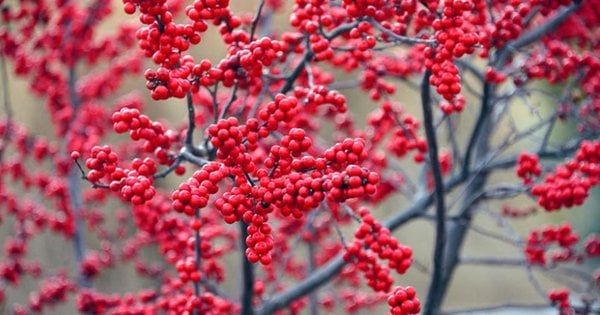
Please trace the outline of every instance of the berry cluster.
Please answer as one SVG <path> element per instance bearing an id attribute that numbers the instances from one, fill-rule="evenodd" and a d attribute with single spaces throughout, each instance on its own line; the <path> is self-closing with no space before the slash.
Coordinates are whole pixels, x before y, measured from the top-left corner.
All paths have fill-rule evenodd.
<path id="1" fill-rule="evenodd" d="M 495 84 L 499 84 L 505 81 L 507 77 L 506 75 L 498 71 L 491 67 L 488 67 L 485 72 L 484 77 L 485 81 L 490 82 Z"/>
<path id="2" fill-rule="evenodd" d="M 86 161 L 86 167 L 91 170 L 87 173 L 87 178 L 90 182 L 95 183 L 100 182 L 100 181 L 116 171 L 118 158 L 117 154 L 113 152 L 111 147 L 107 145 L 102 147 L 96 146 L 92 148 L 90 157 Z M 74 157 L 78 157 L 79 153 L 75 151 L 72 155 Z"/>
<path id="3" fill-rule="evenodd" d="M 563 207 L 571 207 L 575 205 L 581 205 L 589 195 L 589 188 L 597 185 L 600 179 L 600 141 L 591 142 L 587 141 L 582 143 L 574 158 L 562 165 L 557 166 L 553 173 L 549 174 L 544 178 L 544 182 L 533 186 L 531 190 L 532 195 L 538 197 L 538 204 L 548 211 L 552 211 L 557 210 Z"/>
<path id="4" fill-rule="evenodd" d="M 248 125 L 239 126 L 238 120 L 233 116 L 227 119 L 223 119 L 212 125 L 207 129 L 211 144 L 217 149 L 217 157 L 227 166 L 233 167 L 237 165 L 242 166 L 245 172 L 252 172 L 254 169 L 254 164 L 250 156 L 247 151 L 244 143 L 244 139 L 249 139 L 250 144 L 256 144 L 257 137 L 248 137 L 249 131 Z M 252 123 L 251 126 L 257 126 L 257 123 Z M 252 133 L 256 134 L 256 130 Z"/>
<path id="5" fill-rule="evenodd" d="M 259 262 L 264 265 L 270 265 L 273 259 L 271 254 L 274 244 L 273 236 L 271 234 L 271 227 L 265 222 L 263 222 L 263 216 L 257 215 L 253 216 L 252 225 L 248 226 L 247 230 L 248 236 L 246 239 L 247 248 L 245 253 L 249 262 L 254 263 Z"/>
<path id="6" fill-rule="evenodd" d="M 200 281 L 202 276 L 198 268 L 197 263 L 195 258 L 189 257 L 183 261 L 183 259 L 178 261 L 175 266 L 179 276 L 179 279 L 184 283 L 189 281 L 196 282 L 196 283 Z"/>
<path id="7" fill-rule="evenodd" d="M 337 91 L 331 90 L 326 85 L 314 85 L 313 87 L 307 88 L 301 88 L 299 87 L 294 90 L 294 95 L 298 100 L 303 99 L 303 108 L 310 113 L 316 113 L 318 108 L 324 105 L 331 105 L 335 109 L 330 112 L 339 113 L 345 113 L 347 110 L 347 104 L 345 96 Z"/>
<path id="8" fill-rule="evenodd" d="M 522 179 L 524 184 L 527 185 L 531 184 L 536 177 L 540 176 L 542 170 L 539 163 L 539 159 L 537 155 L 524 152 L 519 155 L 517 162 L 517 167 L 516 172 L 518 177 Z"/>
<path id="9" fill-rule="evenodd" d="M 129 131 L 130 138 L 135 141 L 144 140 L 143 149 L 149 153 L 155 153 L 160 164 L 168 164 L 169 160 L 165 150 L 169 149 L 172 142 L 172 138 L 161 123 L 152 121 L 149 117 L 140 113 L 139 109 L 123 107 L 112 115 L 113 128 L 116 133 L 124 133 Z"/>
<path id="10" fill-rule="evenodd" d="M 436 87 L 436 91 L 448 102 L 442 105 L 443 112 L 447 114 L 462 111 L 464 104 L 464 98 L 456 98 L 462 88 L 458 69 L 453 62 L 454 58 L 459 58 L 466 54 L 472 54 L 480 40 L 477 32 L 473 32 L 473 26 L 483 22 L 478 13 L 487 6 L 485 1 L 444 0 L 441 17 L 432 22 L 432 26 L 435 31 L 434 38 L 438 41 L 438 45 L 434 48 L 429 47 L 424 50 L 427 57 L 426 66 L 431 72 L 429 83 Z"/>
<path id="11" fill-rule="evenodd" d="M 524 20 L 531 11 L 531 4 L 525 3 L 520 3 L 515 6 L 513 5 L 507 5 L 502 13 L 496 21 L 492 32 L 486 36 L 483 45 L 487 47 L 493 47 L 500 48 L 508 42 L 518 37 L 522 31 Z"/>
<path id="12" fill-rule="evenodd" d="M 379 175 L 366 169 L 362 168 L 356 165 L 349 165 L 343 172 L 331 175 L 330 179 L 323 183 L 323 188 L 327 193 L 327 199 L 336 202 L 343 202 L 348 199 L 360 197 L 374 194 L 376 190 L 376 185 L 379 181 Z"/>
<path id="13" fill-rule="evenodd" d="M 282 94 L 278 94 L 273 102 L 268 103 L 259 110 L 258 114 L 258 118 L 264 122 L 258 131 L 260 136 L 264 138 L 268 136 L 269 133 L 278 129 L 281 123 L 288 123 L 292 121 L 298 113 L 296 106 L 298 105 L 298 99 L 294 97 L 290 97 Z"/>
<path id="14" fill-rule="evenodd" d="M 196 211 L 207 206 L 210 195 L 214 194 L 218 192 L 218 185 L 223 179 L 229 175 L 227 168 L 223 168 L 220 163 L 215 162 L 211 162 L 204 165 L 201 169 L 197 171 L 185 182 L 180 185 L 171 195 L 172 202 L 172 206 L 175 211 L 184 213 L 190 216 L 196 216 Z"/>
<path id="15" fill-rule="evenodd" d="M 29 300 L 29 308 L 33 311 L 42 313 L 46 307 L 51 307 L 59 303 L 64 302 L 67 300 L 69 294 L 75 291 L 76 285 L 69 280 L 65 274 L 60 274 L 48 278 L 41 283 L 39 292 L 36 292 L 30 295 Z M 0 296 L 0 303 L 2 302 L 2 298 Z"/>
<path id="16" fill-rule="evenodd" d="M 419 314 L 421 309 L 421 305 L 420 301 L 416 296 L 416 290 L 412 287 L 403 287 L 399 286 L 394 289 L 392 293 L 388 297 L 387 301 L 390 308 L 390 315 L 402 315 Z"/>
<path id="17" fill-rule="evenodd" d="M 569 291 L 566 289 L 556 289 L 558 290 L 553 290 L 549 292 L 548 297 L 551 303 L 556 306 L 559 310 L 561 315 L 570 315 L 574 314 L 571 308 L 571 305 L 569 299 Z"/>
<path id="18" fill-rule="evenodd" d="M 598 235 L 591 235 L 586 238 L 584 245 L 584 247 L 586 254 L 590 257 L 595 257 L 600 256 L 600 236 Z"/>
<path id="19" fill-rule="evenodd" d="M 156 173 L 157 169 L 156 163 L 151 158 L 137 159 L 137 158 L 132 161 L 132 169 L 122 169 L 118 168 L 111 176 L 112 181 L 110 182 L 109 187 L 112 191 L 119 191 L 123 199 L 131 202 L 135 205 L 139 205 L 151 200 L 157 192 L 153 186 L 153 175 Z"/>
<path id="20" fill-rule="evenodd" d="M 389 230 L 376 221 L 367 209 L 361 208 L 359 212 L 361 223 L 355 234 L 355 240 L 347 246 L 344 256 L 344 260 L 353 262 L 364 274 L 368 285 L 376 291 L 389 292 L 394 281 L 389 274 L 390 268 L 400 274 L 404 274 L 408 269 L 412 262 L 412 249 L 399 243 L 391 234 Z M 379 264 L 378 259 L 389 261 L 387 267 Z"/>
<path id="21" fill-rule="evenodd" d="M 388 144 L 388 149 L 399 158 L 401 158 L 411 151 L 416 151 L 414 157 L 414 161 L 418 163 L 425 161 L 425 153 L 427 153 L 427 143 L 425 139 L 417 136 L 416 132 L 419 126 L 418 122 L 408 115 L 402 120 L 402 125 L 395 128 Z"/>
<path id="22" fill-rule="evenodd" d="M 393 94 L 396 90 L 396 86 L 393 84 L 384 80 L 382 77 L 384 72 L 379 69 L 381 67 L 377 66 L 378 67 L 369 68 L 365 69 L 362 74 L 361 81 L 361 87 L 366 90 L 369 91 L 371 99 L 376 100 L 380 100 L 382 96 L 389 95 Z"/>
<path id="23" fill-rule="evenodd" d="M 285 58 L 283 52 L 287 50 L 288 48 L 285 42 L 273 40 L 265 37 L 248 43 L 250 39 L 248 34 L 244 32 L 234 33 L 234 35 L 229 41 L 236 42 L 231 44 L 229 52 L 230 56 L 219 63 L 217 69 L 222 72 L 222 81 L 224 86 L 230 87 L 237 83 L 239 87 L 248 89 L 254 94 L 258 94 L 262 88 L 262 83 L 261 78 L 264 68 L 272 65 L 276 60 Z M 244 48 L 238 48 L 239 45 Z M 226 42 L 229 40 L 225 37 Z"/>
<path id="24" fill-rule="evenodd" d="M 401 158 L 411 151 L 415 151 L 414 160 L 418 162 L 424 161 L 427 150 L 427 145 L 426 140 L 418 135 L 420 124 L 418 120 L 410 114 L 406 113 L 398 106 L 388 101 L 383 101 L 378 109 L 373 112 L 369 115 L 367 120 L 372 132 L 369 136 L 370 140 L 375 144 L 383 140 L 388 132 L 392 134 L 387 145 L 387 149 L 396 155 L 396 157 Z"/>
<path id="25" fill-rule="evenodd" d="M 572 261 L 581 259 L 579 255 L 576 254 L 573 248 L 575 244 L 579 241 L 579 236 L 574 232 L 569 224 L 564 224 L 559 226 L 548 226 L 540 230 L 535 230 L 531 231 L 527 240 L 524 251 L 527 259 L 530 264 L 547 265 L 546 253 L 552 244 L 555 244 L 560 248 L 552 252 L 552 262 L 557 262 Z"/>

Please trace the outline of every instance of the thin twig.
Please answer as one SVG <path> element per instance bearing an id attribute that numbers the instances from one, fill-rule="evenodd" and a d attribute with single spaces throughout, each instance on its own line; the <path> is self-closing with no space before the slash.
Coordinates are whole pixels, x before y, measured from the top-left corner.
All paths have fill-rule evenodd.
<path id="1" fill-rule="evenodd" d="M 256 30 L 259 23 L 262 12 L 265 2 L 264 0 L 261 0 L 258 7 L 256 14 L 253 19 L 251 29 L 250 36 L 250 40 L 253 40 L 255 33 Z"/>

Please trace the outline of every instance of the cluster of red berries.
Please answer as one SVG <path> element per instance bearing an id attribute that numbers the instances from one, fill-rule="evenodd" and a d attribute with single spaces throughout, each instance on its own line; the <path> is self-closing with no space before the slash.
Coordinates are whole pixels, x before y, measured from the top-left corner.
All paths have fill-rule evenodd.
<path id="1" fill-rule="evenodd" d="M 546 253 L 551 245 L 556 244 L 559 248 L 552 253 L 552 260 L 555 262 L 562 262 L 566 261 L 581 260 L 580 255 L 576 255 L 573 247 L 579 240 L 579 236 L 574 232 L 569 224 L 564 224 L 559 226 L 548 226 L 540 230 L 535 230 L 531 231 L 527 240 L 524 250 L 527 259 L 530 264 L 546 265 L 547 261 L 546 257 Z"/>
<path id="2" fill-rule="evenodd" d="M 343 202 L 348 199 L 360 197 L 367 195 L 373 195 L 376 191 L 376 185 L 379 181 L 379 175 L 364 168 L 362 168 L 356 165 L 348 165 L 344 171 L 340 173 L 335 173 L 331 175 L 329 180 L 326 180 L 323 184 L 323 188 L 326 192 L 327 199 L 336 202 Z"/>
<path id="3" fill-rule="evenodd" d="M 276 130 L 280 125 L 280 123 L 290 123 L 298 112 L 297 108 L 298 100 L 296 97 L 287 96 L 283 94 L 277 94 L 274 101 L 268 103 L 259 110 L 258 114 L 258 118 L 264 122 L 264 124 L 259 130 L 259 135 L 264 138 L 268 136 L 270 132 Z"/>
<path id="4" fill-rule="evenodd" d="M 192 257 L 188 257 L 188 258 L 180 260 L 176 263 L 175 267 L 178 273 L 180 280 L 185 283 L 189 281 L 196 282 L 196 283 L 200 281 L 202 276 L 198 269 L 196 259 Z"/>
<path id="5" fill-rule="evenodd" d="M 522 179 L 524 184 L 527 185 L 531 184 L 536 177 L 540 176 L 542 171 L 541 167 L 539 163 L 539 158 L 536 154 L 532 154 L 524 152 L 519 155 L 517 162 L 517 167 L 516 172 L 518 177 Z"/>
<path id="6" fill-rule="evenodd" d="M 569 291 L 566 289 L 559 289 L 555 290 L 551 290 L 548 295 L 550 302 L 557 307 L 560 311 L 560 315 L 572 315 L 574 314 L 571 308 L 571 305 L 569 299 Z"/>
<path id="7" fill-rule="evenodd" d="M 252 200 L 245 196 L 249 193 L 248 185 L 244 185 L 243 187 L 233 187 L 228 191 L 224 192 L 222 196 L 215 200 L 215 207 L 221 214 L 225 222 L 229 224 L 232 224 L 246 217 L 244 221 L 251 222 L 254 214 Z"/>
<path id="8" fill-rule="evenodd" d="M 267 38 L 263 38 L 247 43 L 250 39 L 248 34 L 244 32 L 239 32 L 235 38 L 237 45 L 230 45 L 230 56 L 219 63 L 217 67 L 222 73 L 222 81 L 224 86 L 231 87 L 237 82 L 238 86 L 245 89 L 249 89 L 253 94 L 257 94 L 262 88 L 262 77 L 264 68 L 272 65 L 278 58 L 285 58 L 283 52 L 288 49 L 285 42 L 278 41 Z M 240 49 L 237 46 L 245 47 Z"/>
<path id="9" fill-rule="evenodd" d="M 186 7 L 186 14 L 191 20 L 196 21 L 201 21 L 201 19 L 212 20 L 216 20 L 230 16 L 229 5 L 230 0 L 219 0 L 211 1 L 195 0 L 192 5 Z"/>
<path id="10" fill-rule="evenodd" d="M 309 170 L 316 167 L 316 162 L 314 158 L 310 156 L 308 156 L 298 159 L 303 152 L 307 152 L 312 147 L 312 141 L 306 135 L 305 129 L 293 128 L 281 140 L 280 145 L 273 145 L 270 149 L 267 157 L 264 162 L 264 166 L 271 169 L 272 176 L 277 177 L 289 174 L 292 170 L 297 171 L 302 171 Z M 324 163 L 320 163 L 318 169 L 323 169 L 325 165 Z M 265 175 L 269 175 L 261 172 L 258 177 L 262 177 Z"/>
<path id="11" fill-rule="evenodd" d="M 504 11 L 495 21 L 494 29 L 486 38 L 486 42 L 483 43 L 483 46 L 500 48 L 510 41 L 517 38 L 521 34 L 523 26 L 524 20 L 530 12 L 532 7 L 530 3 L 521 3 L 516 6 L 510 5 L 505 6 Z"/>
<path id="12" fill-rule="evenodd" d="M 375 47 L 377 42 L 375 37 L 372 34 L 372 25 L 368 22 L 362 21 L 358 23 L 357 27 L 353 28 L 349 33 L 349 37 L 356 40 L 355 46 L 358 51 L 362 52 L 366 52 L 366 51 Z M 367 58 L 369 56 L 364 55 L 362 55 Z"/>
<path id="13" fill-rule="evenodd" d="M 146 152 L 155 153 L 160 164 L 168 164 L 170 160 L 165 150 L 169 149 L 172 143 L 172 138 L 163 125 L 159 122 L 153 121 L 148 117 L 140 113 L 139 109 L 123 107 L 112 115 L 113 130 L 118 133 L 124 133 L 128 131 L 131 138 L 133 141 L 145 140 L 143 147 Z"/>
<path id="14" fill-rule="evenodd" d="M 365 69 L 362 74 L 361 79 L 361 87 L 369 92 L 370 98 L 374 100 L 380 100 L 382 97 L 382 95 L 391 95 L 396 91 L 396 87 L 393 83 L 385 81 L 383 78 L 384 73 L 378 66 Z"/>
<path id="15" fill-rule="evenodd" d="M 290 25 L 302 31 L 311 34 L 317 33 L 320 23 L 322 23 L 327 27 L 331 26 L 334 20 L 327 9 L 328 5 L 328 0 L 297 0 L 295 4 L 293 12 L 290 16 Z"/>
<path id="16" fill-rule="evenodd" d="M 343 259 L 352 262 L 364 273 L 368 285 L 376 291 L 389 292 L 393 283 L 392 279 L 389 272 L 391 268 L 400 274 L 404 274 L 408 269 L 412 262 L 412 249 L 399 243 L 391 234 L 389 230 L 376 221 L 367 209 L 363 208 L 358 211 L 361 219 L 361 223 L 355 234 L 355 240 L 347 246 Z M 377 259 L 388 260 L 388 266 L 382 266 Z"/>
<path id="17" fill-rule="evenodd" d="M 111 147 L 107 145 L 102 147 L 96 146 L 92 148 L 90 157 L 86 161 L 86 167 L 91 170 L 87 173 L 87 178 L 90 182 L 95 183 L 99 182 L 106 177 L 111 174 L 115 172 L 117 168 L 118 157 L 116 153 L 112 151 Z M 75 151 L 72 153 L 72 157 L 76 159 L 79 157 L 79 153 Z"/>
<path id="18" fill-rule="evenodd" d="M 416 151 L 414 157 L 414 161 L 418 163 L 425 161 L 425 154 L 427 151 L 427 143 L 425 139 L 418 136 L 417 131 L 419 127 L 418 121 L 411 116 L 405 116 L 400 126 L 393 128 L 393 133 L 386 147 L 399 158 L 404 157 L 409 151 Z"/>
<path id="19" fill-rule="evenodd" d="M 486 1 L 479 1 L 445 0 L 443 3 L 443 8 L 441 17 L 432 22 L 432 26 L 435 31 L 434 36 L 438 43 L 435 48 L 429 47 L 425 49 L 425 53 L 428 59 L 425 64 L 431 72 L 429 83 L 436 87 L 436 91 L 440 95 L 449 103 L 442 104 L 442 109 L 445 114 L 462 111 L 464 104 L 463 98 L 458 103 L 456 98 L 461 91 L 461 78 L 457 66 L 453 63 L 454 58 L 459 58 L 466 54 L 472 54 L 480 39 L 476 32 L 473 31 L 473 25 L 484 21 L 478 21 L 477 15 L 471 12 L 484 12 L 486 5 Z"/>
<path id="20" fill-rule="evenodd" d="M 564 82 L 573 74 L 576 73 L 583 62 L 581 56 L 573 51 L 572 48 L 565 43 L 560 41 L 551 41 L 543 52 L 539 52 L 529 57 L 525 62 L 522 68 L 525 75 L 531 79 L 540 79 L 547 80 L 553 84 Z"/>
<path id="21" fill-rule="evenodd" d="M 139 41 L 139 46 L 143 50 L 147 57 L 151 57 L 155 63 L 172 69 L 176 67 L 180 60 L 180 53 L 188 50 L 191 44 L 198 44 L 201 40 L 200 33 L 207 30 L 206 22 L 202 21 L 188 25 L 176 24 L 173 19 L 173 14 L 169 9 L 165 1 L 161 0 L 157 1 L 137 0 L 124 0 L 124 11 L 129 14 L 134 14 L 137 6 L 141 14 L 140 21 L 147 26 L 139 30 L 136 35 Z"/>
<path id="22" fill-rule="evenodd" d="M 254 144 L 258 137 L 248 137 L 249 131 L 248 125 L 244 125 L 240 126 L 237 119 L 234 116 L 227 119 L 221 119 L 215 124 L 210 125 L 207 129 L 211 144 L 217 149 L 217 157 L 227 166 L 232 167 L 236 165 L 242 167 L 245 172 L 252 172 L 254 169 L 254 164 L 251 157 L 248 153 L 244 141 L 246 139 Z M 252 126 L 258 126 L 255 122 Z"/>
<path id="23" fill-rule="evenodd" d="M 264 265 L 269 265 L 272 261 L 271 251 L 274 244 L 271 226 L 267 223 L 269 214 L 273 209 L 270 203 L 263 201 L 258 201 L 259 194 L 262 192 L 260 188 L 252 188 L 247 184 L 243 184 L 238 187 L 235 187 L 225 193 L 215 201 L 215 206 L 223 216 L 225 222 L 230 224 L 242 220 L 248 225 L 246 231 L 248 235 L 245 240 L 246 248 L 245 254 L 249 262 L 254 263 L 260 262 Z M 247 197 L 251 195 L 257 199 L 253 199 Z"/>
<path id="24" fill-rule="evenodd" d="M 589 235 L 584 244 L 584 248 L 586 253 L 589 257 L 595 257 L 600 256 L 600 236 L 598 235 Z"/>
<path id="25" fill-rule="evenodd" d="M 132 161 L 132 169 L 122 169 L 118 168 L 111 176 L 112 180 L 108 187 L 113 191 L 119 191 L 124 200 L 130 201 L 135 205 L 143 204 L 155 197 L 156 191 L 153 185 L 153 176 L 157 171 L 156 163 L 152 159 L 147 157 L 142 160 L 137 158 Z"/>
<path id="26" fill-rule="evenodd" d="M 562 165 L 557 166 L 553 173 L 549 174 L 545 177 L 544 182 L 532 187 L 531 191 L 532 195 L 538 197 L 538 204 L 548 211 L 552 211 L 557 210 L 563 207 L 571 207 L 575 205 L 581 205 L 589 195 L 589 188 L 597 185 L 600 179 L 600 141 L 591 142 L 586 140 L 581 145 L 574 158 Z"/>
<path id="27" fill-rule="evenodd" d="M 188 180 L 180 185 L 171 195 L 173 209 L 178 212 L 184 213 L 190 216 L 196 216 L 196 211 L 207 206 L 210 195 L 214 194 L 218 192 L 218 185 L 223 179 L 229 175 L 228 168 L 222 167 L 221 163 L 213 162 L 209 162 L 203 166 L 200 170 L 196 171 Z"/>
<path id="28" fill-rule="evenodd" d="M 241 25 L 240 19 L 232 16 L 228 6 L 229 1 L 196 1 L 185 8 L 185 13 L 190 20 L 187 24 L 178 24 L 173 21 L 174 12 L 167 6 L 165 1 L 126 0 L 125 5 L 125 11 L 129 14 L 133 14 L 138 7 L 141 13 L 140 21 L 147 25 L 136 33 L 139 44 L 147 57 L 151 57 L 155 64 L 160 65 L 159 69 L 146 71 L 147 87 L 152 91 L 151 96 L 156 100 L 167 99 L 171 97 L 184 98 L 190 91 L 197 92 L 200 86 L 210 86 L 221 80 L 228 86 L 232 86 L 235 72 L 225 73 L 224 69 L 212 68 L 209 60 L 202 60 L 199 64 L 195 64 L 193 56 L 183 54 L 193 45 L 197 45 L 202 39 L 201 34 L 205 32 L 208 28 L 207 20 L 213 19 L 217 25 L 223 22 L 225 34 Z M 221 66 L 229 64 L 224 62 Z M 239 63 L 240 58 L 236 57 Z"/>
<path id="29" fill-rule="evenodd" d="M 427 151 L 427 145 L 426 140 L 418 135 L 420 124 L 418 120 L 410 114 L 406 113 L 398 106 L 388 101 L 383 101 L 378 109 L 370 114 L 367 119 L 368 124 L 371 128 L 367 135 L 370 141 L 376 144 L 383 140 L 390 131 L 391 135 L 387 144 L 387 149 L 392 152 L 399 158 L 403 157 L 408 153 L 412 151 L 416 151 L 414 158 L 416 162 L 421 162 L 425 160 L 425 154 Z"/>
<path id="30" fill-rule="evenodd" d="M 325 150 L 323 156 L 328 166 L 335 170 L 342 170 L 347 164 L 357 164 L 367 159 L 368 154 L 364 147 L 366 147 L 365 140 L 361 138 L 347 138 L 342 141 L 337 143 L 332 147 Z"/>
<path id="31" fill-rule="evenodd" d="M 214 78 L 219 76 L 214 74 L 214 72 L 202 73 L 202 67 L 196 67 L 190 55 L 182 57 L 178 68 L 174 70 L 170 70 L 164 67 L 159 67 L 156 71 L 151 69 L 147 69 L 144 74 L 146 81 L 146 87 L 151 90 L 151 97 L 155 100 L 164 100 L 171 97 L 184 98 L 189 91 L 197 91 L 198 87 L 192 84 L 188 77 L 193 70 L 195 75 L 198 71 L 203 77 L 210 78 Z M 204 83 L 212 83 L 213 81 L 205 79 L 197 82 Z"/>
<path id="32" fill-rule="evenodd" d="M 419 300 L 416 295 L 416 291 L 412 286 L 405 287 L 399 286 L 394 289 L 392 293 L 388 297 L 387 301 L 390 308 L 390 315 L 402 315 L 419 314 L 421 309 L 421 304 Z"/>
<path id="33" fill-rule="evenodd" d="M 41 283 L 39 292 L 32 293 L 29 298 L 29 308 L 33 311 L 42 313 L 45 307 L 50 307 L 56 304 L 67 301 L 68 295 L 76 290 L 76 285 L 67 278 L 65 274 L 59 274 L 54 276 L 49 277 Z M 0 303 L 2 302 L 2 298 L 0 296 Z"/>
<path id="34" fill-rule="evenodd" d="M 298 100 L 303 99 L 303 109 L 311 113 L 316 113 L 318 108 L 324 105 L 330 105 L 334 108 L 333 112 L 338 113 L 345 113 L 347 110 L 347 104 L 345 96 L 337 91 L 329 89 L 326 85 L 315 85 L 309 88 L 305 88 L 297 87 L 294 91 L 294 95 Z"/>
<path id="35" fill-rule="evenodd" d="M 342 2 L 342 6 L 346 11 L 350 17 L 358 18 L 361 17 L 371 17 L 378 21 L 383 21 L 388 19 L 394 14 L 396 9 L 395 6 L 398 4 L 394 3 L 393 5 L 383 0 L 359 0 L 355 1 L 349 0 L 345 0 Z M 407 5 L 406 1 L 402 1 L 403 3 L 402 8 Z"/>
<path id="36" fill-rule="evenodd" d="M 507 77 L 506 75 L 498 71 L 491 67 L 488 67 L 485 72 L 484 77 L 485 81 L 490 82 L 495 84 L 499 84 L 505 81 Z"/>
<path id="37" fill-rule="evenodd" d="M 273 259 L 271 252 L 274 245 L 274 241 L 271 232 L 271 228 L 265 221 L 264 217 L 259 215 L 254 215 L 253 218 L 252 223 L 247 229 L 248 236 L 245 241 L 247 248 L 245 254 L 249 262 L 254 263 L 259 262 L 264 265 L 270 265 Z"/>

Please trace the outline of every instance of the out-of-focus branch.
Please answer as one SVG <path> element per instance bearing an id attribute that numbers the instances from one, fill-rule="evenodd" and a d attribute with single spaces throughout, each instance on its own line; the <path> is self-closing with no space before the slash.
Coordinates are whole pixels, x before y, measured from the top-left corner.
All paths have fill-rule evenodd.
<path id="1" fill-rule="evenodd" d="M 4 110 L 6 117 L 5 129 L 2 138 L 2 142 L 0 145 L 0 162 L 2 159 L 7 145 L 9 140 L 12 126 L 13 112 L 12 108 L 10 104 L 10 90 L 8 87 L 9 82 L 6 64 L 6 61 L 3 55 L 0 55 L 0 68 L 2 80 L 2 90 L 3 104 Z"/>
<path id="2" fill-rule="evenodd" d="M 531 28 L 530 31 L 523 34 L 518 38 L 508 43 L 498 52 L 497 57 L 494 63 L 494 67 L 499 69 L 503 67 L 511 54 L 519 49 L 537 41 L 542 37 L 549 33 L 561 24 L 564 20 L 578 9 L 584 0 L 575 0 L 573 4 L 561 10 L 549 19 L 543 24 L 537 27 Z"/>
<path id="3" fill-rule="evenodd" d="M 250 40 L 253 40 L 254 36 L 260 20 L 263 9 L 265 2 L 264 0 L 261 0 L 259 4 L 258 8 L 252 22 L 251 27 L 250 36 Z"/>
<path id="4" fill-rule="evenodd" d="M 404 36 L 399 35 L 384 27 L 378 22 L 375 19 L 369 18 L 367 20 L 377 29 L 384 34 L 388 36 L 395 41 L 399 43 L 412 45 L 417 44 L 427 44 L 432 45 L 438 42 L 434 39 L 426 39 L 416 38 Z"/>

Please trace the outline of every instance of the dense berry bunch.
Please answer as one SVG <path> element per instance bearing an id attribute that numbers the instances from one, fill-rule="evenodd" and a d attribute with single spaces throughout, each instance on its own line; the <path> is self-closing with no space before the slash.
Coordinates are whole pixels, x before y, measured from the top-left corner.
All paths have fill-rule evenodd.
<path id="1" fill-rule="evenodd" d="M 586 240 L 584 246 L 586 254 L 591 257 L 595 257 L 600 256 L 600 236 L 596 235 L 590 235 Z"/>
<path id="2" fill-rule="evenodd" d="M 571 305 L 569 299 L 569 291 L 566 289 L 559 289 L 557 290 L 553 290 L 548 293 L 548 297 L 553 305 L 555 305 L 559 310 L 561 315 L 569 315 L 574 314 L 571 308 Z"/>
<path id="3" fill-rule="evenodd" d="M 475 1 L 445 0 L 443 5 L 441 17 L 432 22 L 432 26 L 435 31 L 434 36 L 438 42 L 438 46 L 434 49 L 428 48 L 424 51 L 429 60 L 425 63 L 432 74 L 429 81 L 432 85 L 436 87 L 436 91 L 449 103 L 442 104 L 442 110 L 447 114 L 454 112 L 461 112 L 465 101 L 456 97 L 462 91 L 461 80 L 457 66 L 453 62 L 453 58 L 460 58 L 466 54 L 473 54 L 474 48 L 480 40 L 476 32 L 472 31 L 474 25 L 484 22 L 482 18 L 471 12 L 480 12 L 486 5 L 485 1 Z"/>
<path id="4" fill-rule="evenodd" d="M 326 86 L 322 85 L 316 85 L 311 88 L 303 89 L 298 87 L 294 91 L 295 98 L 301 99 L 305 96 L 304 103 L 304 109 L 312 113 L 316 113 L 318 108 L 324 105 L 331 105 L 335 109 L 331 112 L 345 113 L 347 110 L 347 102 L 345 96 L 337 91 L 331 90 Z"/>
<path id="5" fill-rule="evenodd" d="M 160 151 L 171 148 L 171 139 L 164 127 L 161 123 L 152 121 L 145 115 L 141 114 L 138 109 L 125 107 L 112 115 L 113 129 L 118 133 L 124 133 L 128 131 L 131 138 L 133 141 L 145 140 L 143 147 L 146 152 L 153 153 L 160 157 L 161 156 Z"/>
<path id="6" fill-rule="evenodd" d="M 516 172 L 518 177 L 522 178 L 525 185 L 531 184 L 535 178 L 541 175 L 541 167 L 539 164 L 539 159 L 537 155 L 526 153 L 521 153 L 517 161 L 517 167 Z"/>
<path id="7" fill-rule="evenodd" d="M 584 142 L 576 153 L 575 158 L 562 165 L 557 166 L 554 172 L 546 176 L 543 183 L 533 186 L 531 192 L 534 196 L 538 197 L 538 204 L 548 211 L 552 211 L 557 210 L 563 207 L 571 207 L 575 205 L 581 205 L 589 195 L 590 188 L 597 185 L 600 179 L 600 142 Z"/>
<path id="8" fill-rule="evenodd" d="M 90 170 L 87 175 L 88 180 L 93 183 L 99 182 L 106 177 L 111 174 L 115 172 L 117 168 L 118 157 L 116 153 L 112 151 L 112 147 L 108 146 L 99 147 L 97 146 L 92 148 L 90 157 L 86 161 L 86 167 Z"/>
<path id="9" fill-rule="evenodd" d="M 579 241 L 579 236 L 573 231 L 570 225 L 565 224 L 558 226 L 548 226 L 540 230 L 535 230 L 530 233 L 525 248 L 525 253 L 528 261 L 532 264 L 539 264 L 543 265 L 547 264 L 546 253 L 551 245 L 555 244 L 560 248 L 552 252 L 552 261 L 555 262 L 573 261 L 579 258 L 572 247 Z"/>
<path id="10" fill-rule="evenodd" d="M 210 195 L 215 194 L 218 190 L 218 185 L 228 174 L 228 169 L 221 167 L 220 163 L 213 162 L 203 166 L 201 170 L 197 171 L 184 183 L 180 185 L 178 189 L 174 191 L 171 197 L 173 201 L 172 206 L 175 211 L 184 213 L 190 216 L 195 216 L 197 210 L 206 207 L 208 203 Z"/>
<path id="11" fill-rule="evenodd" d="M 391 234 L 389 230 L 376 221 L 366 208 L 362 208 L 359 212 L 361 224 L 355 233 L 355 240 L 347 246 L 343 259 L 354 262 L 359 270 L 363 272 L 367 280 L 367 284 L 377 291 L 389 292 L 394 281 L 389 274 L 390 269 L 395 271 L 399 274 L 404 274 L 408 269 L 412 262 L 412 249 L 399 243 Z M 381 265 L 377 259 L 388 260 L 387 266 Z"/>
<path id="12" fill-rule="evenodd" d="M 299 101 L 294 97 L 289 97 L 282 94 L 278 94 L 273 101 L 268 103 L 258 111 L 258 118 L 265 123 L 258 130 L 260 137 L 267 137 L 270 132 L 278 129 L 281 123 L 288 123 L 292 121 L 298 113 L 297 106 Z"/>
<path id="13" fill-rule="evenodd" d="M 112 191 L 119 191 L 121 195 L 125 200 L 130 201 L 135 205 L 143 204 L 153 198 L 156 192 L 153 186 L 153 175 L 156 173 L 157 169 L 155 162 L 149 158 L 145 158 L 144 160 L 134 159 L 132 163 L 132 169 L 119 169 L 111 175 L 112 180 L 109 186 Z"/>
<path id="14" fill-rule="evenodd" d="M 387 302 L 390 307 L 390 314 L 395 315 L 402 315 L 419 314 L 421 309 L 421 305 L 420 301 L 416 296 L 416 291 L 413 287 L 407 286 L 409 287 L 396 287 L 393 291 L 388 298 Z"/>

